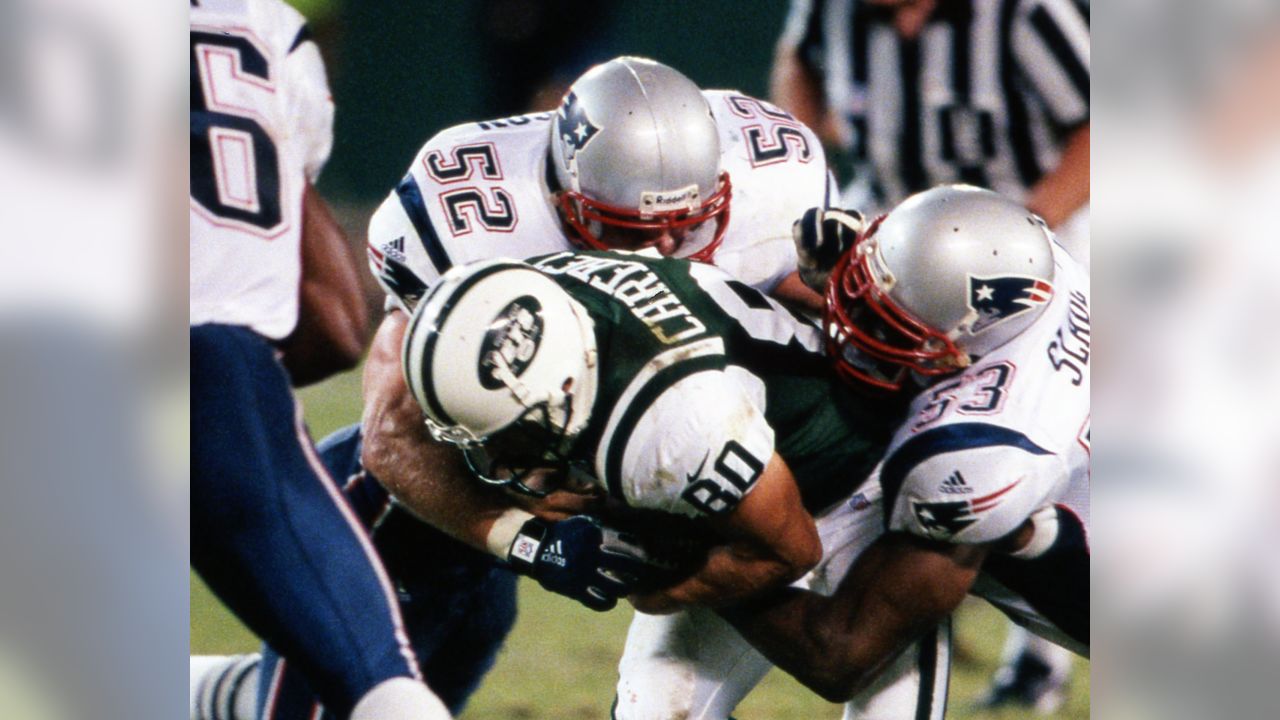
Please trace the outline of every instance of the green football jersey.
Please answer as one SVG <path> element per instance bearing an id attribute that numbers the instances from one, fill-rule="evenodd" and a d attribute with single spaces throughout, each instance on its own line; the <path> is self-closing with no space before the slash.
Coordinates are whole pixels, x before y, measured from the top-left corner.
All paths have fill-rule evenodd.
<path id="1" fill-rule="evenodd" d="M 529 260 L 585 307 L 593 321 L 597 345 L 599 376 L 591 420 L 572 448 L 575 459 L 593 464 L 597 477 L 611 494 L 631 505 L 690 515 L 722 513 L 731 510 L 754 484 L 774 451 L 784 459 L 797 480 L 806 508 L 815 513 L 850 494 L 880 459 L 899 417 L 892 410 L 851 394 L 829 369 L 819 328 L 711 265 L 641 254 L 591 251 L 559 253 Z"/>

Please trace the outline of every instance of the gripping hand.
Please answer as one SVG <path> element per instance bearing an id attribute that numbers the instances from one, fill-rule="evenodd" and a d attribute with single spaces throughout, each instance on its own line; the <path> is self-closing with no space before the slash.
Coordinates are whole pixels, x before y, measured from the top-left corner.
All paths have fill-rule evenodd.
<path id="1" fill-rule="evenodd" d="M 830 273 L 841 256 L 853 246 L 867 225 L 863 214 L 856 210 L 827 209 L 816 207 L 808 209 L 793 225 L 792 233 L 797 251 L 799 273 L 802 281 L 809 287 L 820 294 L 824 293 Z"/>
<path id="2" fill-rule="evenodd" d="M 657 582 L 670 571 L 649 557 L 649 553 L 631 536 L 603 525 L 594 517 L 580 515 L 556 522 L 550 522 L 536 518 L 526 521 L 512 543 L 507 559 L 517 572 L 534 578 L 547 590 L 575 599 L 593 610 L 604 611 L 614 608 L 618 599 Z"/>

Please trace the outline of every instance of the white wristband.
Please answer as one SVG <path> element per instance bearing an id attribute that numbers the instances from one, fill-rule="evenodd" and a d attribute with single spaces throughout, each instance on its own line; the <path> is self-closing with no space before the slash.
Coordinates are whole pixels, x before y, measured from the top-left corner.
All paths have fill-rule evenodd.
<path id="1" fill-rule="evenodd" d="M 1025 546 L 1012 553 L 1013 557 L 1025 560 L 1035 559 L 1048 550 L 1057 539 L 1059 527 L 1056 509 L 1052 505 L 1040 509 L 1032 514 L 1030 518 L 1033 524 L 1033 532 L 1032 536 Z"/>
<path id="2" fill-rule="evenodd" d="M 512 508 L 505 511 L 499 518 L 495 520 L 486 538 L 486 546 L 490 553 L 503 560 L 507 560 L 509 550 L 516 536 L 524 523 L 533 518 L 532 514 L 517 508 Z"/>

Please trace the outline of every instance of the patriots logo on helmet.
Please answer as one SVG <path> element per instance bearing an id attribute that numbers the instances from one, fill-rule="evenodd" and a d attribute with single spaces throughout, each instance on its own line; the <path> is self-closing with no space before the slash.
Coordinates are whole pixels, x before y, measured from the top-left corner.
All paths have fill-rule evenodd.
<path id="1" fill-rule="evenodd" d="M 1053 288 L 1048 282 L 1029 276 L 1013 276 L 983 277 L 968 275 L 968 302 L 970 307 L 977 312 L 978 318 L 973 324 L 970 332 L 980 332 L 998 323 L 1020 315 L 1048 302 L 1052 298 Z"/>
<path id="2" fill-rule="evenodd" d="M 570 91 L 566 96 L 558 111 L 556 121 L 558 134 L 566 146 L 565 162 L 567 162 L 578 152 L 584 149 L 600 130 L 587 115 L 585 109 L 574 92 Z"/>

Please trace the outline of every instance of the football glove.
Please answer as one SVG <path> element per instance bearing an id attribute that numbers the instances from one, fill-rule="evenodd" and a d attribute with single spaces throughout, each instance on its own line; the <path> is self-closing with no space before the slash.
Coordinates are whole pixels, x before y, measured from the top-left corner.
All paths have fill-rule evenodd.
<path id="1" fill-rule="evenodd" d="M 611 610 L 620 598 L 659 582 L 669 571 L 653 561 L 633 536 L 603 525 L 594 517 L 577 515 L 556 523 L 535 518 L 525 521 L 508 550 L 508 561 L 517 572 L 534 578 L 547 590 L 572 598 L 597 611 Z"/>
<path id="2" fill-rule="evenodd" d="M 798 267 L 801 280 L 814 291 L 823 294 L 831 272 L 839 258 L 854 245 L 867 224 L 862 213 L 856 210 L 827 209 L 815 207 L 809 209 L 793 224 L 792 233 L 798 256 Z"/>

